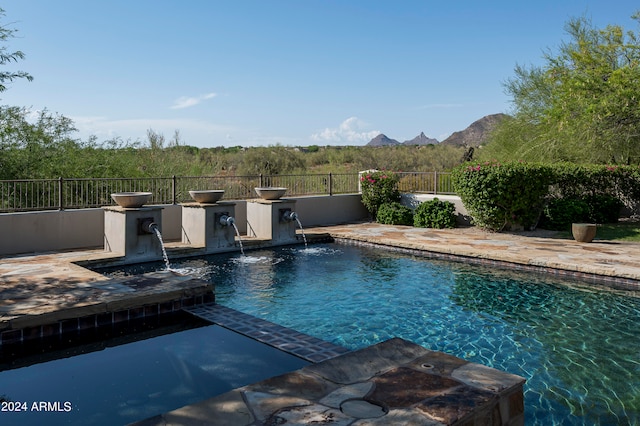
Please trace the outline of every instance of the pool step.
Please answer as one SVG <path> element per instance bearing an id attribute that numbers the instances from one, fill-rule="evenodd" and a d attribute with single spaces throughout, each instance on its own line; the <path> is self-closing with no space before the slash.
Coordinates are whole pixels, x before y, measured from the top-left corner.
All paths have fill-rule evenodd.
<path id="1" fill-rule="evenodd" d="M 318 363 L 348 352 L 348 349 L 273 323 L 233 309 L 214 303 L 208 303 L 184 308 L 185 311 L 201 318 L 252 338 L 256 340 L 297 356 L 313 363 Z"/>

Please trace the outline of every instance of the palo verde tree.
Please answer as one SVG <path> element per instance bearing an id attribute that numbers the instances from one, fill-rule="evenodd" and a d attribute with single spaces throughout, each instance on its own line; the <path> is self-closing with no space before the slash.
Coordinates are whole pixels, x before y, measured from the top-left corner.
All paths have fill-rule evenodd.
<path id="1" fill-rule="evenodd" d="M 11 52 L 5 44 L 8 40 L 15 37 L 17 30 L 9 28 L 5 26 L 0 26 L 0 65 L 4 67 L 12 63 L 17 62 L 25 57 L 24 53 L 18 50 L 17 51 Z M 19 78 L 24 78 L 30 81 L 34 78 L 31 75 L 23 71 L 7 71 L 3 69 L 0 72 L 0 92 L 4 92 L 7 88 L 5 84 Z M 0 19 L 5 16 L 4 10 L 0 8 Z"/>
<path id="2" fill-rule="evenodd" d="M 515 76 L 505 83 L 506 92 L 511 95 L 514 109 L 511 119 L 504 120 L 480 154 L 483 159 L 543 161 L 559 162 L 632 164 L 640 161 L 640 41 L 637 34 L 616 25 L 609 25 L 602 29 L 595 28 L 590 20 L 583 17 L 570 20 L 565 27 L 571 41 L 562 43 L 557 54 L 544 53 L 545 65 L 538 67 L 515 66 Z M 640 12 L 632 16 L 636 22 L 640 22 Z"/>

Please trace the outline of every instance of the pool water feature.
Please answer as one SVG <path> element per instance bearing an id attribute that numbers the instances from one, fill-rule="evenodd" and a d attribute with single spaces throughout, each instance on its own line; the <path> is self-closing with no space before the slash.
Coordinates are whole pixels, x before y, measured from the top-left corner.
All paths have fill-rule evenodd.
<path id="1" fill-rule="evenodd" d="M 307 239 L 305 234 L 304 229 L 300 220 L 298 216 L 296 215 L 295 219 L 301 232 L 301 233 L 305 247 L 306 249 L 308 246 L 308 244 Z"/>
<path id="2" fill-rule="evenodd" d="M 239 261 L 238 255 L 215 256 L 204 259 L 181 261 L 180 267 L 216 284 L 216 302 L 229 307 L 351 349 L 357 349 L 395 337 L 405 338 L 421 345 L 524 377 L 526 425 L 640 424 L 640 329 L 640 299 L 542 275 L 513 273 L 506 271 L 431 260 L 381 249 L 338 244 L 322 244 L 306 249 L 291 247 L 251 252 L 254 262 Z"/>
<path id="3" fill-rule="evenodd" d="M 126 424 L 147 418 L 224 393 L 236 388 L 303 367 L 309 362 L 216 325 L 209 325 L 165 335 L 157 336 L 119 346 L 105 347 L 96 343 L 85 346 L 88 353 L 12 369 L 3 363 L 5 370 L 0 372 L 0 398 L 15 403 L 26 402 L 27 412 L 0 412 L 0 425 L 109 425 Z M 31 411 L 32 404 L 42 402 L 51 402 L 56 411 Z"/>
<path id="4" fill-rule="evenodd" d="M 163 240 L 162 235 L 157 225 L 153 223 L 150 227 L 150 228 L 155 234 L 161 247 L 164 262 L 167 270 L 171 270 L 171 267 L 169 259 L 167 254 L 165 245 Z"/>
<path id="5" fill-rule="evenodd" d="M 240 250 L 241 254 L 244 255 L 244 249 L 241 235 L 239 230 L 234 220 L 232 223 L 231 223 L 235 231 L 236 235 L 238 239 Z"/>

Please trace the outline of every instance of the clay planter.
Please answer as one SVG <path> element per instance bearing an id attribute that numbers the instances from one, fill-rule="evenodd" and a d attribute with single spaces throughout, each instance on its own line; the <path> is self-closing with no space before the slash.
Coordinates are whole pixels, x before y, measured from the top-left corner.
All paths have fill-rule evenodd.
<path id="1" fill-rule="evenodd" d="M 597 228 L 596 224 L 586 223 L 572 223 L 572 234 L 575 240 L 579 242 L 589 243 L 595 238 L 596 234 Z"/>
<path id="2" fill-rule="evenodd" d="M 286 192 L 288 188 L 280 187 L 256 187 L 255 190 L 259 197 L 265 200 L 277 200 L 281 198 Z"/>
<path id="3" fill-rule="evenodd" d="M 150 192 L 120 192 L 118 193 L 112 193 L 111 196 L 114 201 L 121 207 L 128 208 L 138 208 L 143 206 L 149 199 L 153 194 Z"/>
<path id="4" fill-rule="evenodd" d="M 215 203 L 221 199 L 224 194 L 225 190 L 190 190 L 189 193 L 192 198 L 197 202 L 203 204 L 211 204 Z"/>

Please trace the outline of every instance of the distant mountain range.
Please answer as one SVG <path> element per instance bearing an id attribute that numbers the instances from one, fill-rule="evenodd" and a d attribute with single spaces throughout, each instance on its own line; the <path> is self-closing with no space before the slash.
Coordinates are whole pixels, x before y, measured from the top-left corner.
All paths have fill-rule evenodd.
<path id="1" fill-rule="evenodd" d="M 382 146 L 407 145 L 424 145 L 441 143 L 456 146 L 477 147 L 483 144 L 486 140 L 489 134 L 495 127 L 500 122 L 508 116 L 505 114 L 500 113 L 486 116 L 474 122 L 464 130 L 456 132 L 440 143 L 437 139 L 427 137 L 423 132 L 414 138 L 401 143 L 394 139 L 392 139 L 381 133 L 366 144 L 375 147 Z"/>
<path id="2" fill-rule="evenodd" d="M 388 138 L 385 134 L 380 134 L 372 139 L 366 146 L 381 146 L 404 145 L 421 145 L 436 144 L 440 142 L 436 139 L 427 137 L 422 131 L 421 134 L 410 140 L 405 141 L 401 143 L 394 139 Z"/>

